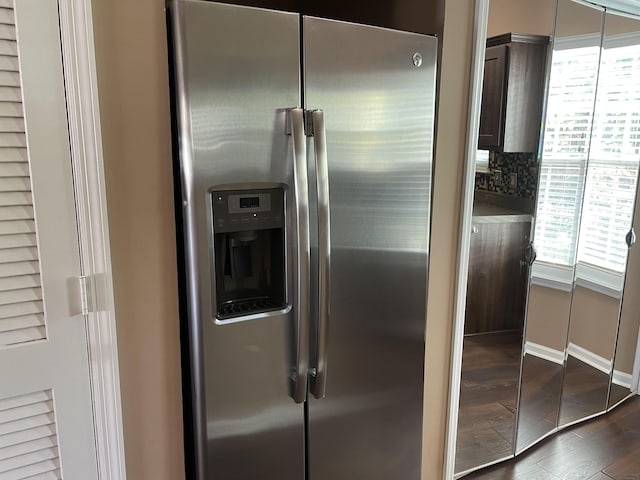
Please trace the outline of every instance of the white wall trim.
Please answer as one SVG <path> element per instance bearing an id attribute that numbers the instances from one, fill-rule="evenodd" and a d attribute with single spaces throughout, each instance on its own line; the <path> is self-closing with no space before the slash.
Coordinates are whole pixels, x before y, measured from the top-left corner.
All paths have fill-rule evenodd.
<path id="1" fill-rule="evenodd" d="M 531 268 L 531 282 L 532 284 L 567 292 L 573 291 L 574 271 L 573 266 L 568 266 L 556 264 L 552 264 L 545 261 L 535 260 Z"/>
<path id="2" fill-rule="evenodd" d="M 546 346 L 532 342 L 526 340 L 524 347 L 524 353 L 561 365 L 564 365 L 565 353 L 561 350 L 556 350 Z"/>
<path id="3" fill-rule="evenodd" d="M 74 177 L 82 273 L 91 279 L 90 300 L 93 308 L 86 321 L 87 331 L 99 478 L 103 480 L 122 480 L 126 479 L 125 468 L 119 373 L 111 264 L 101 137 L 91 5 L 91 0 L 58 0 L 70 136 L 71 154 Z"/>
<path id="4" fill-rule="evenodd" d="M 576 263 L 575 280 L 576 284 L 610 297 L 617 299 L 621 299 L 624 291 L 625 276 L 625 272 L 618 272 L 593 265 L 583 262 Z"/>
<path id="5" fill-rule="evenodd" d="M 579 261 L 575 266 L 559 265 L 537 260 L 533 264 L 531 270 L 531 284 L 571 293 L 575 284 L 613 298 L 620 299 L 623 294 L 625 274 L 617 272 Z"/>
<path id="6" fill-rule="evenodd" d="M 562 50 L 592 47 L 600 47 L 601 37 L 600 33 L 592 33 L 588 34 L 585 34 L 570 36 L 559 37 L 555 39 L 553 50 Z"/>
<path id="7" fill-rule="evenodd" d="M 605 358 L 585 348 L 574 343 L 569 342 L 567 349 L 567 356 L 571 356 L 608 375 L 610 374 L 612 366 L 612 361 Z"/>
<path id="8" fill-rule="evenodd" d="M 632 375 L 618 370 L 613 370 L 612 381 L 613 384 L 627 388 L 631 390 L 632 382 Z"/>
<path id="9" fill-rule="evenodd" d="M 630 17 L 636 19 L 640 14 L 640 7 L 637 3 L 637 0 L 583 0 L 579 2 L 597 8 L 605 8 L 609 11 L 610 9 L 612 13 Z"/>
<path id="10" fill-rule="evenodd" d="M 474 40 L 472 54 L 466 150 L 460 233 L 458 251 L 458 264 L 455 297 L 454 324 L 453 328 L 449 396 L 449 403 L 447 423 L 447 442 L 445 448 L 444 480 L 454 479 L 457 434 L 458 412 L 460 390 L 466 302 L 467 281 L 471 235 L 475 177 L 475 168 L 480 116 L 489 7 L 489 0 L 475 0 Z"/>

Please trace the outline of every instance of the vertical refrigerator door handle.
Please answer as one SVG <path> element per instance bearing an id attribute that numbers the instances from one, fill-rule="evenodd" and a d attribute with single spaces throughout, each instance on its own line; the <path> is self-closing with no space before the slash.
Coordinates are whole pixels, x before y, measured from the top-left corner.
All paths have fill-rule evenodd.
<path id="1" fill-rule="evenodd" d="M 296 403 L 302 403 L 306 400 L 308 371 L 308 342 L 310 275 L 310 247 L 308 189 L 306 138 L 304 130 L 304 111 L 300 108 L 291 108 L 288 113 L 289 129 L 291 134 L 293 147 L 293 166 L 296 254 L 294 259 L 296 264 L 295 290 L 293 304 L 293 309 L 295 325 L 295 339 L 296 345 L 294 370 L 291 376 L 291 395 Z"/>
<path id="2" fill-rule="evenodd" d="M 328 164 L 326 146 L 326 135 L 323 110 L 315 110 L 311 112 L 312 118 L 317 184 L 318 224 L 319 293 L 317 335 L 317 350 L 314 373 L 311 379 L 311 393 L 318 399 L 325 397 L 327 368 L 328 344 L 328 335 L 330 312 L 330 275 L 331 271 L 330 242 L 330 214 Z"/>

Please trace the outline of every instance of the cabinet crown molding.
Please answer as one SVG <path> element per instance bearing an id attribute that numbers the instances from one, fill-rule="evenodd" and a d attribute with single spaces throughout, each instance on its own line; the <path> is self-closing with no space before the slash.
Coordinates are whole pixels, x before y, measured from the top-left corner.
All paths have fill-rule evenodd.
<path id="1" fill-rule="evenodd" d="M 510 43 L 521 43 L 538 44 L 545 45 L 550 43 L 550 36 L 528 34 L 508 33 L 488 38 L 486 45 L 488 47 Z"/>

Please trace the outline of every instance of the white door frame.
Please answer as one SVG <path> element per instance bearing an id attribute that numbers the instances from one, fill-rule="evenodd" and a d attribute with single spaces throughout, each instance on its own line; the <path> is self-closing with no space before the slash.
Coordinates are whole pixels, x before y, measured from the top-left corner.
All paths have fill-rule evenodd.
<path id="1" fill-rule="evenodd" d="M 126 480 L 125 468 L 118 357 L 116 338 L 116 327 L 107 213 L 99 105 L 98 100 L 91 0 L 58 0 L 59 9 L 64 73 L 67 103 L 73 175 L 74 179 L 82 275 L 87 279 L 88 314 L 87 331 L 98 469 L 99 478 L 103 480 Z"/>
<path id="2" fill-rule="evenodd" d="M 461 377 L 468 269 L 472 222 L 476 162 L 482 93 L 489 7 L 489 0 L 475 0 L 474 32 L 471 65 L 465 167 L 461 211 L 461 221 L 458 250 L 458 264 L 455 295 L 455 306 L 450 369 L 449 400 L 445 453 L 444 480 L 454 479 L 457 433 L 458 413 Z"/>
<path id="3" fill-rule="evenodd" d="M 635 358 L 633 370 L 631 386 L 631 390 L 633 393 L 640 394 L 640 330 L 637 341 Z"/>

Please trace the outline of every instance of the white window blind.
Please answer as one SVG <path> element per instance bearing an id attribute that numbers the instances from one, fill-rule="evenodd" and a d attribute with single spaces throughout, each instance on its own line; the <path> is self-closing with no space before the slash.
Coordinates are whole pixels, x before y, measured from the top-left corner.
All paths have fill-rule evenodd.
<path id="1" fill-rule="evenodd" d="M 600 48 L 593 45 L 593 37 L 585 37 L 583 46 L 577 37 L 572 38 L 567 47 L 553 52 L 547 122 L 543 152 L 535 239 L 539 261 L 550 264 L 569 266 L 577 264 L 576 279 L 586 285 L 601 286 L 604 293 L 615 295 L 621 292 L 627 255 L 625 236 L 631 227 L 640 155 L 640 36 L 636 34 L 607 37 L 600 55 Z M 596 74 L 600 62 L 600 75 Z"/>
<path id="2" fill-rule="evenodd" d="M 9 0 L 0 0 L 0 347 L 25 343 L 46 338 L 46 333 L 40 277 L 40 272 L 30 175 L 28 160 L 18 58 L 13 2 Z"/>
<path id="3" fill-rule="evenodd" d="M 549 94 L 538 193 L 538 207 L 535 230 L 535 241 L 539 261 L 566 266 L 574 264 L 578 236 L 577 232 L 589 147 L 589 136 L 592 125 L 592 114 L 596 89 L 599 57 L 599 46 L 589 46 L 554 50 L 550 77 Z"/>
<path id="4" fill-rule="evenodd" d="M 624 237 L 631 228 L 640 156 L 640 36 L 626 36 L 634 45 L 619 45 L 622 39 L 614 37 L 605 45 L 602 53 L 601 70 L 596 106 L 582 220 L 579 238 L 578 262 L 596 266 L 614 273 L 624 273 L 628 252 Z"/>

